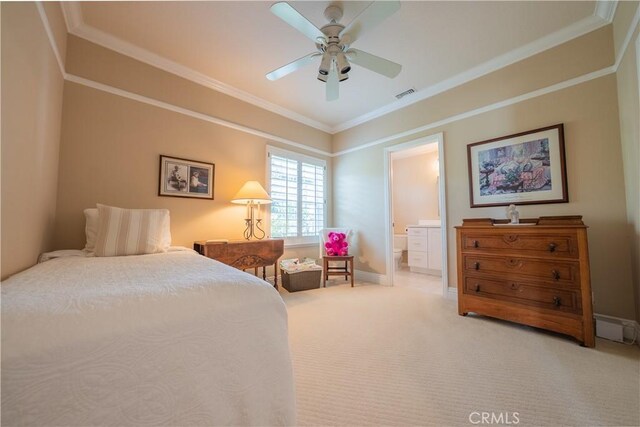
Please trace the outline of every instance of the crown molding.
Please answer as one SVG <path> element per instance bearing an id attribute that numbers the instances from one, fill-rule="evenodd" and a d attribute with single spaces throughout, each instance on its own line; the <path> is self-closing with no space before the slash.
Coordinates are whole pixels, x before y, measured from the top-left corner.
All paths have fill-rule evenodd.
<path id="1" fill-rule="evenodd" d="M 309 126 L 331 134 L 336 134 L 444 92 L 495 71 L 595 30 L 611 22 L 615 13 L 617 1 L 598 0 L 593 15 L 526 45 L 470 69 L 419 91 L 411 97 L 388 104 L 380 108 L 335 126 L 330 126 L 270 102 L 212 78 L 206 75 L 90 26 L 83 21 L 79 2 L 61 2 L 68 32 L 94 43 L 196 83 Z"/>
<path id="2" fill-rule="evenodd" d="M 612 23 L 618 3 L 618 0 L 597 0 L 594 14 L 602 19 L 608 23 Z"/>
<path id="3" fill-rule="evenodd" d="M 41 1 L 37 1 L 35 4 L 46 34 L 63 79 L 66 78 L 65 64 L 52 31 L 49 21 Z"/>
<path id="4" fill-rule="evenodd" d="M 628 31 L 623 47 L 614 65 L 524 94 L 458 114 L 415 128 L 336 152 L 329 152 L 311 147 L 305 144 L 225 120 L 214 116 L 208 115 L 120 89 L 67 73 L 64 69 L 64 64 L 61 60 L 47 17 L 40 2 L 36 2 L 41 19 L 50 43 L 62 72 L 65 80 L 136 101 L 212 123 L 281 143 L 307 151 L 329 157 L 336 157 L 392 141 L 403 137 L 412 136 L 443 125 L 495 110 L 583 83 L 617 72 L 622 57 L 640 20 L 640 8 L 638 8 Z M 639 52 L 640 50 L 640 37 L 637 41 Z M 72 23 L 71 18 L 66 24 Z"/>
<path id="5" fill-rule="evenodd" d="M 606 25 L 612 21 L 617 5 L 617 0 L 598 0 L 593 15 L 526 45 L 502 55 L 445 80 L 421 90 L 412 96 L 403 100 L 393 102 L 375 110 L 335 126 L 331 126 L 280 106 L 212 78 L 206 75 L 90 26 L 84 23 L 79 2 L 61 2 L 68 32 L 89 41 L 191 81 L 309 126 L 331 134 L 335 134 L 403 108 L 451 89 L 566 42 Z"/>
<path id="6" fill-rule="evenodd" d="M 555 84 L 501 101 L 441 119 L 441 120 L 375 140 L 333 153 L 332 157 L 340 156 L 396 140 L 402 138 L 413 136 L 429 130 L 443 126 L 447 124 L 512 105 L 564 89 L 599 78 L 616 72 L 617 68 L 613 65 L 608 67 Z"/>
<path id="7" fill-rule="evenodd" d="M 630 44 L 633 35 L 637 27 L 640 22 L 640 6 L 638 6 L 635 14 L 629 27 L 626 35 L 622 45 L 619 51 L 617 52 L 615 65 L 616 71 L 619 66 Z"/>
<path id="8" fill-rule="evenodd" d="M 68 33 L 72 33 L 79 27 L 83 24 L 81 9 L 79 3 L 74 1 L 61 1 L 60 4 Z"/>
<path id="9" fill-rule="evenodd" d="M 419 91 L 411 96 L 395 102 L 340 124 L 332 128 L 331 133 L 335 134 L 398 110 L 454 88 L 544 51 L 552 48 L 600 28 L 608 24 L 604 19 L 594 13 L 594 14 L 560 30 L 547 35 L 528 44 L 499 56 L 461 73 Z M 602 3 L 615 3 L 613 2 L 598 2 Z"/>
<path id="10" fill-rule="evenodd" d="M 227 95 L 290 119 L 330 134 L 330 126 L 270 102 L 217 80 L 193 69 L 178 63 L 114 36 L 88 25 L 83 21 L 79 5 L 75 2 L 63 3 L 68 6 L 63 8 L 68 32 L 96 44 L 134 59 Z"/>

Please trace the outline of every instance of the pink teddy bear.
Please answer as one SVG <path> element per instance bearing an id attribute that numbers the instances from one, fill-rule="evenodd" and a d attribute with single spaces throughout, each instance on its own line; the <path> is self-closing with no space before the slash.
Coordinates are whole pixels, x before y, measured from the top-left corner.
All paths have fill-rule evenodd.
<path id="1" fill-rule="evenodd" d="M 348 243 L 346 240 L 346 234 L 344 233 L 328 232 L 328 240 L 325 245 L 326 252 L 328 256 L 344 256 L 348 255 Z"/>

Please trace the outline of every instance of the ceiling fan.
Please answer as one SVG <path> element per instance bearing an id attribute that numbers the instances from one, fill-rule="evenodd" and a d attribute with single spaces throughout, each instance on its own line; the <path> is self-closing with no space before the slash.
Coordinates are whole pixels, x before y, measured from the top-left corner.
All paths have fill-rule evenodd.
<path id="1" fill-rule="evenodd" d="M 400 1 L 375 1 L 365 9 L 346 27 L 339 22 L 343 15 L 342 9 L 336 5 L 331 5 L 326 8 L 324 15 L 330 22 L 319 29 L 291 6 L 285 2 L 279 2 L 272 5 L 270 9 L 274 14 L 315 42 L 317 51 L 309 54 L 271 72 L 265 76 L 270 80 L 276 80 L 301 68 L 320 56 L 321 60 L 319 69 L 318 79 L 326 83 L 326 101 L 332 101 L 339 98 L 339 82 L 347 79 L 352 63 L 393 79 L 401 70 L 401 65 L 369 53 L 351 47 L 359 38 L 361 34 L 373 28 L 400 8 Z"/>

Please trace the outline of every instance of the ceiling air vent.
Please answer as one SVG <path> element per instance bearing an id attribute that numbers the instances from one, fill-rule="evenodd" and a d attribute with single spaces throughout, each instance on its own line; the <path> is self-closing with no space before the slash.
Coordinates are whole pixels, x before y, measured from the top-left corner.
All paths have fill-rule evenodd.
<path id="1" fill-rule="evenodd" d="M 417 91 L 413 88 L 411 88 L 407 90 L 396 95 L 394 96 L 398 99 L 401 99 L 406 96 L 407 96 L 416 92 Z"/>

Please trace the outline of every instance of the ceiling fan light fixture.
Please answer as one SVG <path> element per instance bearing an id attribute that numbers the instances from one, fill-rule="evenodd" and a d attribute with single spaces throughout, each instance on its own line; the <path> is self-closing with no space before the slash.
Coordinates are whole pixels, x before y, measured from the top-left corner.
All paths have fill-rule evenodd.
<path id="1" fill-rule="evenodd" d="M 319 73 L 325 76 L 328 75 L 332 64 L 333 59 L 331 55 L 327 53 L 325 53 L 322 57 L 321 63 L 319 69 Z"/>
<path id="2" fill-rule="evenodd" d="M 326 83 L 328 78 L 328 77 L 329 76 L 325 75 L 319 73 L 317 77 L 318 80 Z"/>
<path id="3" fill-rule="evenodd" d="M 347 74 L 351 69 L 351 67 L 347 59 L 345 54 L 342 52 L 340 52 L 336 54 L 336 60 L 337 68 L 341 75 L 342 74 Z"/>

